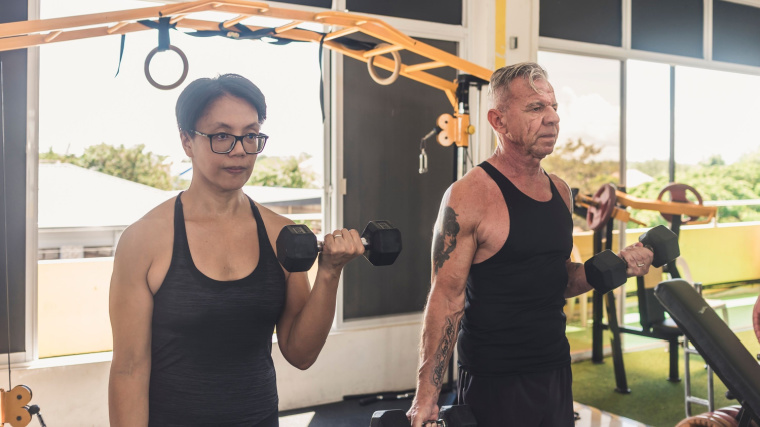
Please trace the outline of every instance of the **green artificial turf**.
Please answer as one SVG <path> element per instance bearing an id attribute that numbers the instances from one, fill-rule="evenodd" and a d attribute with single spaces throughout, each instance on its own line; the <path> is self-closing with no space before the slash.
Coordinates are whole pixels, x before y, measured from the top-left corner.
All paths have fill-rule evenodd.
<path id="1" fill-rule="evenodd" d="M 612 413 L 636 420 L 645 424 L 660 427 L 674 426 L 685 417 L 683 381 L 675 383 L 668 381 L 669 357 L 665 347 L 655 349 L 625 353 L 624 361 L 628 386 L 631 390 L 631 394 L 621 394 L 614 391 L 615 383 L 612 358 L 607 356 L 602 364 L 595 364 L 588 360 L 572 364 L 574 401 L 576 401 Z M 707 398 L 707 374 L 703 360 L 697 356 L 691 356 L 692 395 Z M 714 375 L 715 403 L 716 409 L 738 403 L 725 398 L 726 386 Z M 736 334 L 751 354 L 756 356 L 760 351 L 760 347 L 752 329 Z M 706 407 L 692 404 L 692 415 L 708 411 Z M 679 373 L 683 379 L 683 351 L 681 348 L 679 359 Z M 733 309 L 729 315 L 735 315 Z"/>

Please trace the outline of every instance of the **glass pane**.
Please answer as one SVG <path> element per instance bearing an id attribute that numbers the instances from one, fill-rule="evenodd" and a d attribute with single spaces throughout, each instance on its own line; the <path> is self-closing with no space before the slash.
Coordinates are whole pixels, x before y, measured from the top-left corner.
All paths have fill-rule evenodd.
<path id="1" fill-rule="evenodd" d="M 414 1 L 398 0 L 386 0 L 382 1 L 370 0 L 346 0 L 346 9 L 349 11 L 362 14 L 373 14 L 443 23 L 447 24 L 462 25 L 462 0 L 418 0 Z"/>
<path id="2" fill-rule="evenodd" d="M 754 66 L 760 66 L 760 45 L 756 42 L 760 36 L 760 27 L 758 23 L 760 19 L 760 8 L 756 6 L 745 5 L 730 1 L 713 1 L 713 60 L 736 63 Z"/>
<path id="3" fill-rule="evenodd" d="M 542 162 L 546 170 L 561 177 L 573 188 L 580 188 L 583 193 L 593 193 L 601 186 L 608 183 L 619 184 L 620 132 L 620 61 L 546 52 L 539 52 L 538 61 L 548 72 L 550 81 L 554 88 L 559 107 L 560 127 L 558 142 L 554 152 Z M 581 222 L 576 221 L 577 225 L 582 226 Z"/>
<path id="4" fill-rule="evenodd" d="M 571 1 L 554 0 L 540 0 L 539 15 L 539 36 L 616 46 L 622 46 L 622 5 L 620 1 L 597 0 Z"/>
<path id="5" fill-rule="evenodd" d="M 703 54 L 703 0 L 638 0 L 631 3 L 631 44 L 633 49 L 702 58 Z"/>
<path id="6" fill-rule="evenodd" d="M 627 162 L 626 181 L 627 191 L 634 196 L 651 200 L 656 199 L 661 189 L 665 187 L 669 180 L 670 134 L 670 66 L 666 64 L 627 60 L 627 79 L 626 156 Z M 651 227 L 666 223 L 659 213 L 647 210 L 637 210 L 629 209 L 633 218 Z M 642 226 L 629 221 L 627 228 L 638 228 Z"/>
<path id="7" fill-rule="evenodd" d="M 760 95 L 760 76 L 691 68 L 678 66 L 676 70 L 675 141 L 676 182 L 690 185 L 698 191 L 706 203 L 718 204 L 718 222 L 756 221 L 760 218 L 760 146 L 754 124 L 760 116 L 760 106 L 756 101 Z"/>
<path id="8" fill-rule="evenodd" d="M 189 75 L 178 89 L 163 91 L 150 86 L 143 72 L 145 57 L 157 44 L 156 30 L 128 34 L 118 76 L 120 36 L 105 37 L 41 46 L 40 85 L 38 262 L 38 341 L 40 357 L 111 350 L 111 336 L 107 298 L 113 261 L 113 250 L 123 230 L 154 207 L 188 186 L 192 175 L 192 166 L 181 147 L 174 110 L 178 95 L 192 80 L 231 72 L 245 76 L 258 85 L 266 97 L 268 112 L 262 131 L 271 136 L 264 151 L 258 156 L 252 178 L 243 189 L 256 201 L 321 233 L 324 149 L 324 132 L 320 102 L 320 73 L 317 43 L 293 43 L 281 46 L 258 41 L 190 37 L 181 31 L 171 31 L 171 43 L 183 50 L 189 60 Z M 174 52 L 157 53 L 151 64 L 151 74 L 161 84 L 174 82 L 181 73 L 182 63 Z M 90 1 L 67 1 L 65 7 L 54 0 L 42 0 L 43 19 L 93 11 Z M 154 2 L 122 1 L 108 4 L 107 9 L 154 7 Z M 70 308 L 79 306 L 95 307 L 85 316 Z M 276 25 L 271 21 L 261 20 L 253 25 Z M 86 329 L 88 334 L 74 333 Z"/>

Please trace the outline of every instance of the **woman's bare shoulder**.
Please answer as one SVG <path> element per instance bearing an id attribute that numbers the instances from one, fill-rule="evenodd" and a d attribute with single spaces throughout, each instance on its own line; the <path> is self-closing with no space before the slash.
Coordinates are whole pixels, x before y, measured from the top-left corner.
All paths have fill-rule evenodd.
<path id="1" fill-rule="evenodd" d="M 157 206 L 151 210 L 138 220 L 125 229 L 119 240 L 119 248 L 117 248 L 117 257 L 120 248 L 129 251 L 137 251 L 145 255 L 154 255 L 153 250 L 165 246 L 165 243 L 172 240 L 173 234 L 174 208 L 176 197 L 174 197 Z"/>

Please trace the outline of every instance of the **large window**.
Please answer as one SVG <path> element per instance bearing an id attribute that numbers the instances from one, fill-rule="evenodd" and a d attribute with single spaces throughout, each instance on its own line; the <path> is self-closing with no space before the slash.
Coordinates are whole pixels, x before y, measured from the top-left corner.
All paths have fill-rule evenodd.
<path id="1" fill-rule="evenodd" d="M 298 221 L 306 221 L 317 232 L 321 232 L 324 165 L 324 131 L 320 101 L 319 45 L 308 42 L 277 45 L 264 41 L 232 40 L 219 37 L 196 38 L 179 31 L 170 31 L 171 43 L 184 51 L 189 61 L 189 74 L 182 86 L 165 92 L 150 85 L 143 72 L 145 57 L 158 43 L 157 30 L 127 34 L 120 63 L 120 36 L 97 38 L 43 46 L 40 51 L 39 164 L 38 235 L 38 352 L 40 357 L 111 350 L 111 338 L 107 313 L 107 299 L 114 248 L 124 228 L 189 185 L 192 174 L 191 165 L 181 147 L 173 109 L 181 89 L 197 78 L 237 72 L 259 85 L 268 102 L 267 120 L 261 129 L 271 137 L 265 150 L 258 158 L 254 174 L 245 191 L 258 202 Z M 84 0 L 71 2 L 41 1 L 42 19 L 108 10 L 156 6 L 153 2 L 125 1 L 103 3 Z M 155 55 L 150 69 L 156 81 L 163 84 L 174 82 L 182 72 L 181 60 L 172 51 Z M 242 22 L 270 27 L 278 22 L 262 20 Z M 208 18 L 220 19 L 219 13 Z"/>
<path id="2" fill-rule="evenodd" d="M 680 66 L 676 68 L 675 129 L 675 161 L 676 181 L 691 185 L 697 189 L 706 201 L 719 202 L 718 222 L 760 221 L 760 207 L 756 204 L 760 198 L 760 140 L 752 125 L 760 115 L 760 106 L 756 101 L 760 93 L 760 76 L 708 70 Z"/>

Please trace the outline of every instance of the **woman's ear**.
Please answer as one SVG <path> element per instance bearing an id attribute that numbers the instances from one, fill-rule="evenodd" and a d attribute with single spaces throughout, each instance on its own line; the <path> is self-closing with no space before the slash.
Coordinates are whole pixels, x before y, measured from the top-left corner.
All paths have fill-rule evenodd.
<path id="1" fill-rule="evenodd" d="M 187 131 L 180 130 L 180 137 L 183 149 L 188 157 L 193 158 L 193 150 L 192 139 Z"/>

